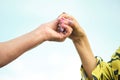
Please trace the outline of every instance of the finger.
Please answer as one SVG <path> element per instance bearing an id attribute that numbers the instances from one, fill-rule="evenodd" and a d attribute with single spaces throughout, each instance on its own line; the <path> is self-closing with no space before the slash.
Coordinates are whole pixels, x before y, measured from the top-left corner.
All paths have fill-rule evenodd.
<path id="1" fill-rule="evenodd" d="M 62 12 L 57 18 L 58 18 L 62 15 L 67 13 L 66 12 Z"/>
<path id="2" fill-rule="evenodd" d="M 49 27 L 55 30 L 57 29 L 57 26 L 59 22 L 58 19 L 56 19 L 47 23 L 48 27 Z"/>
<path id="3" fill-rule="evenodd" d="M 63 30 L 60 32 L 61 31 L 56 31 L 58 32 L 58 36 L 56 37 L 58 37 L 58 41 L 63 41 L 68 37 L 70 36 L 73 30 L 70 26 L 63 24 L 62 27 Z"/>
<path id="4" fill-rule="evenodd" d="M 59 32 L 64 32 L 65 29 L 63 28 L 61 24 L 59 24 L 57 30 Z"/>
<path id="5" fill-rule="evenodd" d="M 73 29 L 74 27 L 72 26 L 76 26 L 73 24 L 74 22 L 75 21 L 71 20 L 68 19 L 63 18 L 59 20 L 59 24 L 57 24 L 61 27 L 63 27 L 61 26 L 65 24 L 71 26 Z"/>
<path id="6" fill-rule="evenodd" d="M 64 23 L 63 27 L 65 30 L 61 33 L 65 35 L 62 36 L 66 37 L 70 36 L 71 32 L 72 34 L 73 29 L 68 25 L 65 25 Z"/>
<path id="7" fill-rule="evenodd" d="M 69 25 L 73 24 L 73 21 L 69 19 L 65 19 L 65 18 L 61 21 L 62 20 L 58 21 L 61 23 L 65 23 L 63 24 Z"/>
<path id="8" fill-rule="evenodd" d="M 62 13 L 62 14 L 58 16 L 58 19 L 63 18 L 64 16 L 64 18 L 72 20 L 72 16 L 66 13 Z"/>

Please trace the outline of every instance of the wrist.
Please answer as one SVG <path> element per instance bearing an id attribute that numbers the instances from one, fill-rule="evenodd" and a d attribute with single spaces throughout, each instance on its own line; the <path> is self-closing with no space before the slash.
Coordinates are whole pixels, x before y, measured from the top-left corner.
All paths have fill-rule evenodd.
<path id="1" fill-rule="evenodd" d="M 88 46 L 89 44 L 89 40 L 88 42 L 87 36 L 84 36 L 80 37 L 76 39 L 72 40 L 75 45 L 80 45 L 80 47 Z"/>
<path id="2" fill-rule="evenodd" d="M 85 37 L 84 37 L 81 39 L 74 41 L 73 42 L 77 49 L 78 47 L 79 49 L 79 51 L 82 52 L 86 51 L 90 53 L 92 53 L 92 52 L 89 41 L 88 40 L 86 35 Z"/>
<path id="3" fill-rule="evenodd" d="M 81 26 L 77 27 L 77 28 L 73 30 L 73 32 L 70 37 L 71 38 L 73 42 L 78 42 L 87 38 L 87 36 L 85 32 L 82 28 L 78 28 Z"/>
<path id="4" fill-rule="evenodd" d="M 87 40 L 87 38 L 86 34 L 81 34 L 77 35 L 79 37 L 75 37 L 77 36 L 71 38 L 74 43 L 83 42 Z"/>
<path id="5" fill-rule="evenodd" d="M 46 41 L 45 32 L 41 30 L 41 31 L 37 29 L 31 32 L 31 33 L 33 37 L 33 40 L 38 44 L 42 43 L 42 42 Z"/>

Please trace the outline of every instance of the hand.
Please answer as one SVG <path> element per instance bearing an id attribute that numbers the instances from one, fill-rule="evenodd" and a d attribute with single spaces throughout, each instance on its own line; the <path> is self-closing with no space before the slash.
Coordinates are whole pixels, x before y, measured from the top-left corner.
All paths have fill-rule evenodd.
<path id="1" fill-rule="evenodd" d="M 64 29 L 66 31 L 65 33 L 61 32 L 58 32 L 58 26 L 59 22 L 56 18 L 56 20 L 40 25 L 38 28 L 32 31 L 21 36 L 11 40 L 5 42 L 1 42 L 0 45 L 0 67 L 4 66 L 12 61 L 21 55 L 25 52 L 35 47 L 43 42 L 47 40 L 52 41 L 62 41 L 66 39 L 72 32 L 72 28 L 65 24 L 61 24 L 61 25 Z"/>
<path id="2" fill-rule="evenodd" d="M 70 36 L 71 40 L 72 39 L 75 46 L 77 50 L 83 65 L 83 69 L 84 68 L 86 73 L 88 76 L 90 80 L 92 80 L 92 73 L 91 75 L 92 72 L 95 68 L 97 63 L 95 57 L 94 59 L 94 55 L 91 48 L 88 40 L 86 35 L 84 31 L 74 17 L 72 17 L 72 16 L 65 13 L 64 13 L 60 15 L 58 19 L 59 19 L 61 22 L 63 18 L 65 20 L 61 23 L 64 24 L 71 26 L 73 30 L 72 34 Z M 89 65 L 89 69 L 88 67 Z"/>
<path id="3" fill-rule="evenodd" d="M 72 32 L 72 28 L 65 24 L 62 24 L 62 25 L 64 28 L 66 32 L 66 33 L 59 32 L 57 29 L 58 29 L 59 20 L 55 19 L 57 20 L 50 21 L 52 22 L 45 23 L 41 25 L 36 29 L 40 36 L 43 36 L 45 41 L 47 40 L 50 41 L 64 41 Z"/>
<path id="4" fill-rule="evenodd" d="M 64 13 L 62 14 L 58 17 L 58 21 L 59 19 L 60 21 L 64 19 L 64 22 L 63 23 L 67 25 L 71 26 L 71 27 L 73 30 L 72 35 L 71 33 L 70 38 L 74 41 L 79 41 L 77 40 L 81 41 L 79 40 L 86 36 L 84 31 L 74 17 L 68 14 Z"/>

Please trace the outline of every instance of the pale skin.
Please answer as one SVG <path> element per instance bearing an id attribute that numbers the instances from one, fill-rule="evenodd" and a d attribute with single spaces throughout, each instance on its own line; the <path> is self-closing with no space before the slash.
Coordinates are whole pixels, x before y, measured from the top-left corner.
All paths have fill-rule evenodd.
<path id="1" fill-rule="evenodd" d="M 71 34 L 72 30 L 72 28 L 67 25 L 63 24 L 61 25 L 66 29 L 67 33 L 65 34 L 61 32 L 57 32 L 57 27 L 59 26 L 57 26 L 59 22 L 58 19 L 56 19 L 52 21 L 41 25 L 36 29 L 28 33 L 26 33 L 26 34 L 11 40 L 4 42 L 0 42 L 0 67 L 2 67 L 6 65 L 17 58 L 25 52 L 31 49 L 44 42 L 45 41 L 59 41 L 59 42 L 63 41 Z"/>
<path id="2" fill-rule="evenodd" d="M 21 55 L 25 52 L 44 42 L 45 41 L 63 41 L 68 37 L 72 40 L 77 50 L 81 60 L 84 68 L 90 80 L 91 78 L 92 80 L 92 72 L 93 70 L 96 66 L 96 59 L 95 59 L 92 51 L 90 47 L 90 45 L 84 30 L 83 30 L 74 17 L 65 13 L 63 14 L 61 14 L 58 19 L 41 25 L 36 29 L 26 34 L 14 39 L 10 40 L 6 42 L 0 42 L 0 67 L 2 67 L 9 63 Z M 57 28 L 58 22 L 66 30 L 65 33 L 59 32 L 57 32 Z M 66 19 L 62 20 L 60 19 L 64 17 Z M 68 21 L 71 20 L 72 22 Z M 73 33 L 72 31 L 73 29 Z M 89 69 L 88 67 L 89 65 Z"/>
<path id="3" fill-rule="evenodd" d="M 73 28 L 73 32 L 72 33 L 69 37 L 73 42 L 77 50 L 79 55 L 82 62 L 83 67 L 85 70 L 90 80 L 92 80 L 92 72 L 95 68 L 97 63 L 92 51 L 87 37 L 84 30 L 83 30 L 79 24 L 74 17 L 65 13 L 63 15 L 62 13 L 59 17 L 59 19 L 60 19 L 64 17 L 65 19 L 64 24 L 68 24 L 69 25 Z M 67 21 L 69 20 L 73 21 L 70 23 Z"/>

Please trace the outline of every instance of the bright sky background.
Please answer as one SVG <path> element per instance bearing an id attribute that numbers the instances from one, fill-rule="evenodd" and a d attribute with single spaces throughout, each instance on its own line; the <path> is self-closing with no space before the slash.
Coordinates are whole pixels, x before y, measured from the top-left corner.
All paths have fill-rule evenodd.
<path id="1" fill-rule="evenodd" d="M 93 51 L 95 55 L 100 56 L 106 61 L 108 61 L 113 52 L 119 47 L 120 41 L 120 36 L 119 38 L 120 30 L 120 0 L 0 0 L 0 42 L 6 41 L 15 38 L 28 32 L 36 28 L 41 24 L 50 21 L 54 19 L 60 14 L 63 12 L 66 12 L 74 16 L 85 30 L 87 34 Z M 81 62 L 72 42 L 70 39 L 66 39 L 65 41 L 61 43 L 55 42 L 45 42 L 43 43 L 37 47 L 27 52 L 23 55 L 11 63 L 4 67 L 0 69 L 0 80 L 80 80 L 80 73 L 79 69 L 80 69 Z"/>

